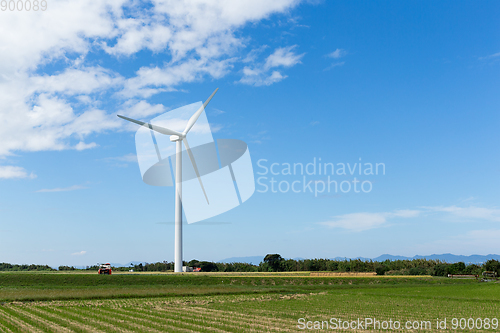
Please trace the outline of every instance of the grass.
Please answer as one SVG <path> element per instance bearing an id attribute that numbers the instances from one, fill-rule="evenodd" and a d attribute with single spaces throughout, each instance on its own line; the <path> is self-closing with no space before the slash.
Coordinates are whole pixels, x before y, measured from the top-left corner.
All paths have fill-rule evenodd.
<path id="1" fill-rule="evenodd" d="M 2 273 L 0 277 L 0 301 L 27 301 L 69 299 L 93 299 L 147 297 L 229 294 L 260 293 L 299 292 L 306 291 L 310 292 L 367 285 L 378 287 L 403 284 L 466 284 L 472 282 L 465 280 L 452 280 L 443 278 L 421 277 L 417 278 L 413 277 L 316 277 L 284 275 L 259 275 L 255 276 L 235 274 L 131 274 L 115 275 L 81 274 L 53 273 L 49 274 L 25 273 Z"/>
<path id="2" fill-rule="evenodd" d="M 403 323 L 431 321 L 432 329 L 419 331 L 436 332 L 436 318 L 447 319 L 447 331 L 452 331 L 451 318 L 500 318 L 500 283 L 480 283 L 474 280 L 459 280 L 425 277 L 414 278 L 406 277 L 317 277 L 282 275 L 195 274 L 148 274 L 100 276 L 96 274 L 63 274 L 9 273 L 0 275 L 0 332 L 85 332 L 89 331 L 116 332 L 263 332 L 304 331 L 298 328 L 299 320 L 328 324 L 331 317 L 344 321 L 370 317 L 382 321 L 392 319 Z M 490 329 L 477 331 L 497 332 L 490 323 Z"/>

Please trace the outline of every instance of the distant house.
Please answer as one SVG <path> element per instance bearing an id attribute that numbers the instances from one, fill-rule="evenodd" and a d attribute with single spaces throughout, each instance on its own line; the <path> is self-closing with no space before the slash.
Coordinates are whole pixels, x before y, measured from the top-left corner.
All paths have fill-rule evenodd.
<path id="1" fill-rule="evenodd" d="M 183 266 L 183 272 L 200 272 L 201 270 L 201 268 L 195 267 Z"/>

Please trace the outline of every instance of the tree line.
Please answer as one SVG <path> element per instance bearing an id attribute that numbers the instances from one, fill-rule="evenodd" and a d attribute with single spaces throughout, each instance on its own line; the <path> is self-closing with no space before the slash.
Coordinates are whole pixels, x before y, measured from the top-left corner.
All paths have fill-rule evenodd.
<path id="1" fill-rule="evenodd" d="M 337 260 L 327 259 L 305 259 L 301 260 L 285 259 L 280 254 L 268 254 L 259 265 L 238 262 L 226 263 L 192 260 L 188 262 L 183 262 L 183 266 L 200 267 L 202 272 L 287 272 L 310 271 L 343 272 L 375 272 L 379 275 L 421 275 L 444 276 L 451 274 L 480 274 L 485 271 L 495 271 L 500 277 L 500 262 L 496 260 L 489 260 L 481 265 L 473 264 L 465 264 L 464 262 L 448 263 L 438 260 L 419 259 L 378 261 L 354 259 Z M 163 261 L 154 263 L 141 263 L 127 267 L 111 267 L 115 271 L 156 272 L 166 272 L 174 270 L 174 262 Z M 0 271 L 55 271 L 49 265 L 14 265 L 6 263 L 0 263 Z M 78 270 L 97 271 L 100 265 L 88 266 L 84 269 L 78 269 L 72 266 L 59 266 L 58 271 Z"/>
<path id="2" fill-rule="evenodd" d="M 188 262 L 183 262 L 183 266 L 200 267 L 202 272 L 286 272 L 309 271 L 346 272 L 375 272 L 379 275 L 421 275 L 446 276 L 449 274 L 475 274 L 479 275 L 484 271 L 496 271 L 500 277 L 500 262 L 496 260 L 489 260 L 481 265 L 473 264 L 465 264 L 464 262 L 448 263 L 439 260 L 417 259 L 405 260 L 365 261 L 358 259 L 332 260 L 333 259 L 305 259 L 301 260 L 285 259 L 280 254 L 268 254 L 259 265 L 238 262 L 226 263 L 192 260 Z M 156 271 L 168 272 L 174 270 L 174 262 L 169 262 L 165 261 L 154 263 L 142 263 L 128 267 L 113 267 L 113 270 L 123 271 L 132 269 L 137 272 Z M 93 269 L 97 270 L 98 266 Z"/>
<path id="3" fill-rule="evenodd" d="M 344 260 L 320 259 L 306 259 L 302 260 L 286 259 L 282 258 L 280 254 L 268 254 L 258 266 L 258 271 L 279 272 L 304 271 L 320 271 L 343 272 L 375 272 L 379 275 L 421 275 L 446 276 L 449 274 L 475 274 L 479 275 L 485 271 L 495 271 L 500 276 L 500 262 L 496 260 L 489 260 L 482 265 L 472 264 L 465 264 L 464 262 L 448 263 L 439 260 L 427 259 L 392 260 L 378 261 L 354 259 Z"/>
<path id="4" fill-rule="evenodd" d="M 56 270 L 47 265 L 40 265 L 30 264 L 32 265 L 24 264 L 20 265 L 18 264 L 0 263 L 0 271 L 54 271 Z"/>

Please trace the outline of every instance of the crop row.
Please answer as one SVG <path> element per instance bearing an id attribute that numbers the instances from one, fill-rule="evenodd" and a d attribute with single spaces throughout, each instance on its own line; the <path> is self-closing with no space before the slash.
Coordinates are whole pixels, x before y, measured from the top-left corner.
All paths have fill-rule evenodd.
<path id="1" fill-rule="evenodd" d="M 196 304 L 192 306 L 167 302 L 161 299 L 143 299 L 135 300 L 68 302 L 61 301 L 55 302 L 13 303 L 0 305 L 0 332 L 150 332 L 266 332 L 276 332 L 289 331 L 294 328 L 294 322 L 266 316 L 262 314 L 246 314 L 241 312 L 217 310 L 208 308 L 209 303 L 202 305 Z"/>

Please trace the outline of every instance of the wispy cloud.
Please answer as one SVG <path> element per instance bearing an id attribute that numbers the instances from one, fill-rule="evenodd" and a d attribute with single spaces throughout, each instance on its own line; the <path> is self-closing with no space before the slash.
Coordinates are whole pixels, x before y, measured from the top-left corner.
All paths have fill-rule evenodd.
<path id="1" fill-rule="evenodd" d="M 299 63 L 304 54 L 296 54 L 294 51 L 296 45 L 288 47 L 278 48 L 270 55 L 266 59 L 263 63 L 257 64 L 252 67 L 246 65 L 243 70 L 243 76 L 239 82 L 245 84 L 257 86 L 267 86 L 285 79 L 287 76 L 282 74 L 277 68 L 286 68 L 291 67 Z"/>
<path id="2" fill-rule="evenodd" d="M 77 252 L 70 254 L 73 255 L 77 256 L 84 255 L 88 252 L 86 251 L 79 251 L 81 252 Z"/>
<path id="3" fill-rule="evenodd" d="M 63 188 L 46 189 L 42 189 L 35 192 L 62 192 L 79 190 L 84 189 L 88 189 L 88 187 L 79 185 L 74 185 L 69 187 Z"/>
<path id="4" fill-rule="evenodd" d="M 112 157 L 107 157 L 102 160 L 109 161 L 114 161 L 125 162 L 136 163 L 137 161 L 137 155 L 132 153 L 122 156 Z"/>
<path id="5" fill-rule="evenodd" d="M 249 134 L 250 139 L 251 138 L 250 142 L 253 143 L 257 144 L 261 144 L 265 141 L 269 140 L 270 138 L 270 137 L 267 130 L 263 130 L 253 134 Z"/>
<path id="6" fill-rule="evenodd" d="M 432 207 L 422 207 L 418 210 L 397 210 L 390 212 L 379 212 L 381 213 L 365 212 L 352 213 L 335 216 L 329 221 L 319 222 L 319 224 L 332 228 L 339 228 L 357 232 L 388 226 L 391 219 L 404 218 L 414 218 L 420 216 L 424 216 L 428 217 L 437 213 L 444 219 L 451 222 L 500 222 L 500 209 L 474 206 L 465 207 L 453 206 L 436 206 Z"/>
<path id="7" fill-rule="evenodd" d="M 353 213 L 335 216 L 331 221 L 321 222 L 319 224 L 332 228 L 340 228 L 356 232 L 358 232 L 381 227 L 386 226 L 389 219 L 398 218 L 412 218 L 420 215 L 421 211 L 417 210 L 396 210 L 392 212 L 371 213 L 369 212 Z"/>
<path id="8" fill-rule="evenodd" d="M 447 217 L 452 219 L 450 220 L 461 222 L 461 221 L 480 220 L 494 222 L 500 222 L 500 209 L 493 208 L 489 208 L 473 206 L 466 207 L 450 206 L 437 206 L 433 207 L 422 207 L 428 211 L 445 213 Z"/>
<path id="9" fill-rule="evenodd" d="M 323 70 L 326 71 L 333 69 L 333 68 L 343 66 L 345 63 L 345 61 L 341 61 L 343 62 L 334 63 L 329 66 L 328 67 Z"/>
<path id="10" fill-rule="evenodd" d="M 0 166 L 0 179 L 15 179 L 28 178 L 33 179 L 37 177 L 33 172 L 29 174 L 28 173 L 24 168 L 16 166 Z"/>
<path id="11" fill-rule="evenodd" d="M 313 121 L 309 124 L 312 126 L 315 126 L 321 123 L 318 121 Z"/>
<path id="12" fill-rule="evenodd" d="M 337 48 L 336 50 L 328 54 L 327 56 L 334 59 L 338 59 L 347 55 L 347 51 L 343 49 Z"/>
<path id="13" fill-rule="evenodd" d="M 480 60 L 484 60 L 496 58 L 500 58 L 500 52 L 499 52 L 486 56 L 477 58 Z"/>
<path id="14" fill-rule="evenodd" d="M 213 108 L 212 108 L 210 112 L 211 117 L 212 116 L 216 116 L 226 113 L 226 112 L 219 109 Z"/>
<path id="15" fill-rule="evenodd" d="M 326 55 L 326 57 L 332 58 L 336 60 L 338 60 L 341 58 L 345 57 L 348 53 L 346 50 L 339 48 L 336 49 L 336 50 Z M 339 61 L 332 63 L 332 64 L 324 69 L 324 71 L 327 71 L 332 69 L 336 67 L 340 67 L 344 65 L 345 63 L 345 61 Z"/>

